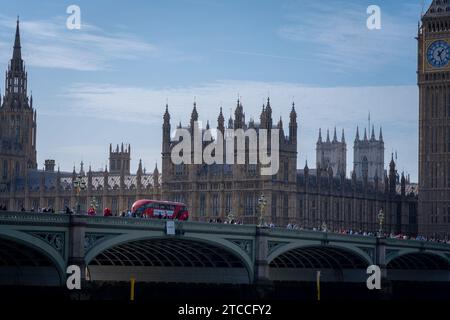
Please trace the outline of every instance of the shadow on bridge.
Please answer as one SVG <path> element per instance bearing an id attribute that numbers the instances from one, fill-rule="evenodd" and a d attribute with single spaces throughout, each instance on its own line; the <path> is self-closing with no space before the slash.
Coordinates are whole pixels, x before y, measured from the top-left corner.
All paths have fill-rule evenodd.
<path id="1" fill-rule="evenodd" d="M 0 285 L 33 285 L 38 286 L 42 285 L 51 286 L 59 286 L 62 280 L 62 276 L 57 267 L 50 257 L 40 250 L 24 244 L 4 238 L 0 238 Z"/>
<path id="2" fill-rule="evenodd" d="M 444 258 L 438 255 L 424 252 L 415 252 L 413 253 L 407 253 L 396 257 L 390 260 L 387 264 L 387 275 L 389 280 L 400 281 L 412 281 L 416 279 L 420 279 L 423 281 L 450 281 L 450 263 Z"/>
<path id="3" fill-rule="evenodd" d="M 251 283 L 250 271 L 239 257 L 226 249 L 206 242 L 193 240 L 160 238 L 151 238 L 123 243 L 109 248 L 101 252 L 88 262 L 87 273 L 87 279 L 94 281 L 128 281 L 134 277 L 136 281 L 155 282 L 200 283 Z"/>
<path id="4" fill-rule="evenodd" d="M 270 268 L 269 273 L 271 281 L 292 281 L 305 282 L 316 281 L 317 271 L 321 271 L 321 281 L 328 282 L 365 282 L 367 277 L 366 273 L 366 269 L 369 263 L 366 259 L 349 250 L 328 246 L 311 246 L 292 249 L 281 254 L 274 258 L 269 264 Z"/>

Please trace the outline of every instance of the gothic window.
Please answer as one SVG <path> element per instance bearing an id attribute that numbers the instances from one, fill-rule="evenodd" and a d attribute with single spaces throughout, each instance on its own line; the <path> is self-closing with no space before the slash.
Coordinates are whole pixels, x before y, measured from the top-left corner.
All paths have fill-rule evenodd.
<path id="1" fill-rule="evenodd" d="M 284 195 L 283 208 L 283 216 L 284 218 L 288 218 L 289 202 L 289 198 L 287 194 Z M 287 223 L 287 221 L 284 222 Z"/>
<path id="2" fill-rule="evenodd" d="M 347 208 L 347 222 L 350 222 L 351 220 L 351 203 L 348 203 Z"/>
<path id="3" fill-rule="evenodd" d="M 340 223 L 341 218 L 340 215 L 340 206 L 338 200 L 335 204 L 336 218 L 336 222 Z"/>
<path id="4" fill-rule="evenodd" d="M 213 201 L 212 205 L 213 209 L 212 207 L 213 215 L 217 216 L 218 214 L 219 216 L 219 196 L 218 194 L 214 194 L 213 196 L 212 203 Z"/>
<path id="5" fill-rule="evenodd" d="M 111 206 L 111 210 L 113 214 L 116 214 L 118 211 L 118 202 L 116 197 L 114 197 L 113 199 L 112 197 Z"/>
<path id="6" fill-rule="evenodd" d="M 252 194 L 247 194 L 245 199 L 245 214 L 248 215 L 253 215 L 254 213 L 254 198 Z"/>
<path id="7" fill-rule="evenodd" d="M 176 164 L 175 167 L 175 175 L 179 176 L 183 174 L 183 164 Z"/>
<path id="8" fill-rule="evenodd" d="M 229 164 L 224 164 L 223 168 L 224 174 L 225 175 L 231 175 L 232 173 L 232 166 Z"/>
<path id="9" fill-rule="evenodd" d="M 273 193 L 275 194 L 272 194 L 272 204 L 271 208 L 272 216 L 272 221 L 275 221 L 276 217 L 277 209 L 277 194 Z"/>
<path id="10" fill-rule="evenodd" d="M 18 162 L 16 162 L 15 167 L 15 176 L 18 177 L 20 176 L 20 163 Z"/>
<path id="11" fill-rule="evenodd" d="M 364 156 L 362 162 L 362 173 L 363 177 L 368 177 L 368 160 L 366 156 Z"/>
<path id="12" fill-rule="evenodd" d="M 450 127 L 448 127 L 447 130 L 447 152 L 449 152 L 450 154 Z"/>
<path id="13" fill-rule="evenodd" d="M 450 204 L 448 204 L 447 209 L 447 222 L 450 223 Z"/>
<path id="14" fill-rule="evenodd" d="M 450 187 L 450 161 L 447 166 L 447 181 L 448 179 L 447 183 L 449 189 Z"/>
<path id="15" fill-rule="evenodd" d="M 232 196 L 231 194 L 227 194 L 226 197 L 226 212 L 227 214 L 231 212 L 232 208 Z"/>
<path id="16" fill-rule="evenodd" d="M 206 210 L 206 199 L 205 194 L 201 193 L 203 194 L 200 194 L 200 216 L 205 216 Z"/>
<path id="17" fill-rule="evenodd" d="M 449 117 L 450 119 L 450 94 L 448 95 L 447 104 L 447 117 Z"/>
<path id="18" fill-rule="evenodd" d="M 285 162 L 284 165 L 284 181 L 287 182 L 288 182 L 289 174 L 289 169 L 288 162 Z"/>
<path id="19" fill-rule="evenodd" d="M 300 220 L 301 221 L 303 217 L 302 218 L 303 212 L 303 201 L 301 197 L 299 197 L 298 200 L 298 207 L 297 209 L 298 213 L 298 217 Z"/>
<path id="20" fill-rule="evenodd" d="M 99 210 L 103 211 L 103 201 L 102 197 L 98 197 L 100 198 L 95 198 L 95 199 L 97 203 L 97 210 Z"/>
<path id="21" fill-rule="evenodd" d="M 252 175 L 256 175 L 257 167 L 257 165 L 255 164 L 248 164 L 247 166 L 247 170 L 248 174 L 254 176 Z"/>
<path id="22" fill-rule="evenodd" d="M 131 209 L 132 206 L 135 201 L 135 199 L 133 198 L 128 198 L 127 208 L 130 209 Z"/>
<path id="23" fill-rule="evenodd" d="M 3 179 L 7 179 L 8 175 L 8 164 L 7 160 L 4 160 L 3 163 Z"/>

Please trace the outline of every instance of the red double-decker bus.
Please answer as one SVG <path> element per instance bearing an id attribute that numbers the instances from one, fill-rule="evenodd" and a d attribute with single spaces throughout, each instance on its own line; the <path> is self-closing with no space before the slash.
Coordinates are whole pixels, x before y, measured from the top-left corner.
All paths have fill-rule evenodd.
<path id="1" fill-rule="evenodd" d="M 133 216 L 148 218 L 172 219 L 181 220 L 188 220 L 189 214 L 186 205 L 182 203 L 176 202 L 165 201 L 155 200 L 141 199 L 134 202 L 131 209 Z"/>

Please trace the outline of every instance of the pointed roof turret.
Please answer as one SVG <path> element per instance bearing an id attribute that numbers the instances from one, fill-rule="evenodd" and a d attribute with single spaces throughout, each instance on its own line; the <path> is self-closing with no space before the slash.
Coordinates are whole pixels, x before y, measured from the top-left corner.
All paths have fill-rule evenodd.
<path id="1" fill-rule="evenodd" d="M 168 105 L 166 102 L 165 112 L 163 117 L 165 125 L 166 124 L 170 122 L 170 114 L 168 109 Z"/>
<path id="2" fill-rule="evenodd" d="M 12 60 L 22 60 L 21 51 L 20 35 L 19 24 L 19 17 L 17 17 L 16 27 L 15 40 L 14 44 Z"/>
<path id="3" fill-rule="evenodd" d="M 232 129 L 233 127 L 233 120 L 231 116 L 231 114 L 228 121 L 228 129 Z"/>
<path id="4" fill-rule="evenodd" d="M 367 138 L 367 130 L 365 127 L 364 134 L 364 141 L 365 141 L 369 140 Z"/>
<path id="5" fill-rule="evenodd" d="M 342 129 L 342 133 L 341 140 L 342 143 L 345 143 L 345 134 L 344 129 Z"/>
<path id="6" fill-rule="evenodd" d="M 296 103 L 292 102 L 292 108 L 290 114 L 290 121 L 291 123 L 296 122 L 297 116 L 297 114 L 295 108 L 295 104 Z"/>
<path id="7" fill-rule="evenodd" d="M 198 113 L 196 107 L 196 102 L 194 102 L 193 105 L 193 109 L 191 115 L 191 122 L 196 121 L 198 121 Z"/>
<path id="8" fill-rule="evenodd" d="M 326 142 L 329 143 L 330 142 L 329 129 L 327 129 L 327 135 Z"/>
<path id="9" fill-rule="evenodd" d="M 333 143 L 335 143 L 339 140 L 337 140 L 337 136 L 336 127 L 334 127 L 334 130 Z"/>
<path id="10" fill-rule="evenodd" d="M 355 142 L 359 142 L 360 139 L 359 134 L 359 126 L 357 126 L 356 137 L 355 138 Z"/>
<path id="11" fill-rule="evenodd" d="M 382 126 L 381 128 L 380 126 L 379 137 L 379 141 L 382 142 L 383 142 L 383 141 Z"/>
<path id="12" fill-rule="evenodd" d="M 223 134 L 224 132 L 224 120 L 225 122 L 224 117 L 222 111 L 222 107 L 220 107 L 220 110 L 218 118 L 218 128 Z"/>
<path id="13" fill-rule="evenodd" d="M 279 128 L 277 129 L 283 130 L 283 125 L 282 118 L 281 115 L 277 126 Z"/>
<path id="14" fill-rule="evenodd" d="M 317 143 L 319 144 L 322 143 L 322 137 L 321 128 L 319 128 L 319 135 Z"/>
<path id="15" fill-rule="evenodd" d="M 142 174 L 142 159 L 140 159 L 139 162 L 137 173 L 138 174 Z"/>
<path id="16" fill-rule="evenodd" d="M 375 141 L 376 140 L 375 135 L 374 126 L 372 125 L 371 140 L 371 141 Z"/>

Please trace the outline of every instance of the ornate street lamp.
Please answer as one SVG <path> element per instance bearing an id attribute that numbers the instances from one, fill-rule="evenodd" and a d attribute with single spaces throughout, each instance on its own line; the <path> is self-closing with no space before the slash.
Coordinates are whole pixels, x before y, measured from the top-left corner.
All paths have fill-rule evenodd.
<path id="1" fill-rule="evenodd" d="M 231 222 L 235 219 L 234 216 L 231 211 L 227 214 L 226 219 L 227 223 L 230 224 L 231 224 Z"/>
<path id="2" fill-rule="evenodd" d="M 79 199 L 81 190 L 85 190 L 86 188 L 86 182 L 84 181 L 83 180 L 81 176 L 79 176 L 74 180 L 73 185 L 76 192 L 77 204 L 76 214 L 80 214 L 80 206 Z"/>
<path id="3" fill-rule="evenodd" d="M 384 215 L 383 209 L 380 209 L 379 214 L 378 213 L 377 217 L 379 224 L 379 237 L 381 237 L 382 236 L 384 220 L 385 216 Z"/>
<path id="4" fill-rule="evenodd" d="M 260 211 L 259 222 L 258 226 L 261 227 L 263 226 L 264 220 L 264 209 L 267 204 L 267 200 L 265 198 L 262 194 L 258 200 L 258 204 Z"/>

